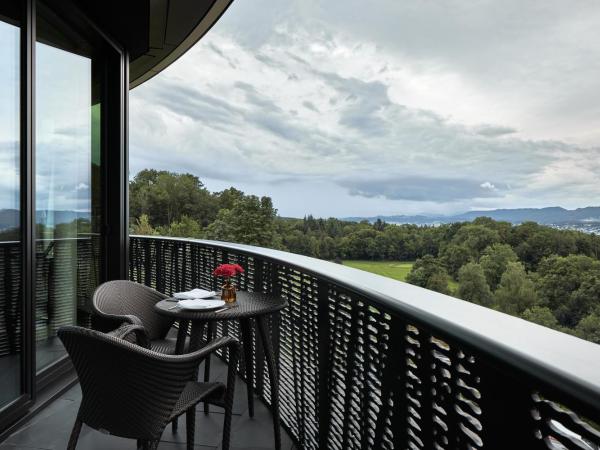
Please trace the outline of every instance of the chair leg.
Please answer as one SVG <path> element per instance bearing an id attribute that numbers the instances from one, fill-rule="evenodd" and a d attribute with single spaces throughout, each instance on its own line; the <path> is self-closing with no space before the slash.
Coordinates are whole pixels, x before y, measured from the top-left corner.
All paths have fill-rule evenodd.
<path id="1" fill-rule="evenodd" d="M 81 430 L 82 426 L 82 421 L 78 418 L 77 418 L 73 427 L 68 444 L 67 449 L 68 450 L 75 450 Z"/>
<path id="2" fill-rule="evenodd" d="M 196 411 L 195 406 L 187 410 L 186 415 L 186 428 L 187 450 L 194 450 L 195 430 L 195 421 Z"/>

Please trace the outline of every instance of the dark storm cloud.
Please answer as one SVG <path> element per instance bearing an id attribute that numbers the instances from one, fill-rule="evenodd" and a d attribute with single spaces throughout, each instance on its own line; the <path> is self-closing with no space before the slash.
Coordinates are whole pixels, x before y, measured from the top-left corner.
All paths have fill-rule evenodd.
<path id="1" fill-rule="evenodd" d="M 394 177 L 375 177 L 371 179 L 348 179 L 340 181 L 339 184 L 347 188 L 351 195 L 370 198 L 377 197 L 384 197 L 391 200 L 400 200 L 446 202 L 486 197 L 495 197 L 499 195 L 498 191 L 490 188 L 494 186 L 490 182 L 444 178 L 436 178 L 413 176 L 400 176 Z"/>

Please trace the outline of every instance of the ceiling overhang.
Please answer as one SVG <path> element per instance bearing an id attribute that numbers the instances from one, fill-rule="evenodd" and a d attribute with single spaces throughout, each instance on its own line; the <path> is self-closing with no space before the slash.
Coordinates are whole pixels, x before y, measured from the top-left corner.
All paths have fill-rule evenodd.
<path id="1" fill-rule="evenodd" d="M 134 88 L 165 69 L 194 45 L 219 19 L 233 0 L 129 0 L 124 2 L 120 0 L 107 0 L 100 2 L 96 0 L 81 0 L 80 6 L 104 32 L 114 39 L 128 51 L 130 62 L 129 70 L 130 88 Z"/>
<path id="2" fill-rule="evenodd" d="M 149 27 L 149 47 L 148 52 L 130 61 L 130 88 L 133 88 L 146 81 L 162 71 L 190 49 L 219 19 L 233 0 L 212 0 L 208 1 L 188 0 L 156 0 L 150 2 Z"/>

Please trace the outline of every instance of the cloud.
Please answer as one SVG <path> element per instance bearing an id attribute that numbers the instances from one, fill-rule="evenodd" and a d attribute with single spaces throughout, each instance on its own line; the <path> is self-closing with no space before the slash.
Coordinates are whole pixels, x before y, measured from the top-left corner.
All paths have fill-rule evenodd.
<path id="1" fill-rule="evenodd" d="M 313 103 L 309 101 L 303 101 L 302 104 L 304 107 L 318 113 L 319 111 Z"/>
<path id="2" fill-rule="evenodd" d="M 497 189 L 495 186 L 495 185 L 488 181 L 481 183 L 480 186 L 482 189 L 492 191 L 497 191 Z"/>
<path id="3" fill-rule="evenodd" d="M 360 28 L 349 12 L 354 6 L 333 2 L 292 1 L 276 3 L 257 0 L 268 11 L 257 15 L 255 7 L 235 2 L 224 17 L 199 44 L 165 71 L 131 93 L 131 175 L 145 167 L 192 171 L 217 186 L 242 184 L 273 196 L 282 214 L 302 216 L 315 201 L 329 214 L 356 215 L 361 211 L 390 212 L 457 212 L 463 209 L 546 205 L 583 206 L 600 193 L 600 170 L 588 162 L 600 160 L 600 136 L 596 123 L 600 73 L 600 58 L 581 58 L 578 40 L 590 34 L 588 18 L 554 1 L 544 9 L 511 0 L 501 8 L 487 2 L 478 5 L 456 0 L 452 8 L 433 2 L 413 6 L 383 0 L 378 11 L 379 26 L 369 10 Z M 327 186 L 321 194 L 299 203 L 291 190 L 281 188 L 294 185 L 296 191 L 317 192 L 314 186 Z M 540 46 L 539 30 L 556 30 L 549 35 L 561 57 Z M 591 47 L 587 39 L 584 45 L 589 55 L 600 54 L 600 46 Z M 560 33 L 569 23 L 574 42 Z M 537 17 L 536 22 L 514 21 L 514 17 Z M 591 8 L 590 16 L 600 18 L 600 9 Z M 257 27 L 241 26 L 257 22 Z"/>
<path id="4" fill-rule="evenodd" d="M 488 182 L 479 184 L 475 181 L 456 179 L 406 176 L 408 177 L 368 179 L 364 180 L 356 179 L 343 180 L 340 184 L 348 188 L 351 195 L 367 197 L 384 197 L 391 200 L 409 200 L 414 201 L 449 202 L 460 200 L 498 196 L 494 189 L 488 189 Z"/>
<path id="5" fill-rule="evenodd" d="M 518 131 L 515 129 L 510 127 L 500 126 L 485 125 L 481 125 L 474 128 L 475 133 L 483 136 L 493 138 L 501 136 L 504 136 L 516 133 Z"/>

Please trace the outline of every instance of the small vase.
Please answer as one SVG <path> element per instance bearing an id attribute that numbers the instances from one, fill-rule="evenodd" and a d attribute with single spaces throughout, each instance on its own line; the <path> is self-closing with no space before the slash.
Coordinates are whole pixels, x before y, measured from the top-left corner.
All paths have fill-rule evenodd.
<path id="1" fill-rule="evenodd" d="M 236 302 L 236 286 L 230 281 L 226 281 L 224 285 L 222 287 L 221 295 L 221 299 L 225 301 L 227 303 L 232 303 Z"/>

